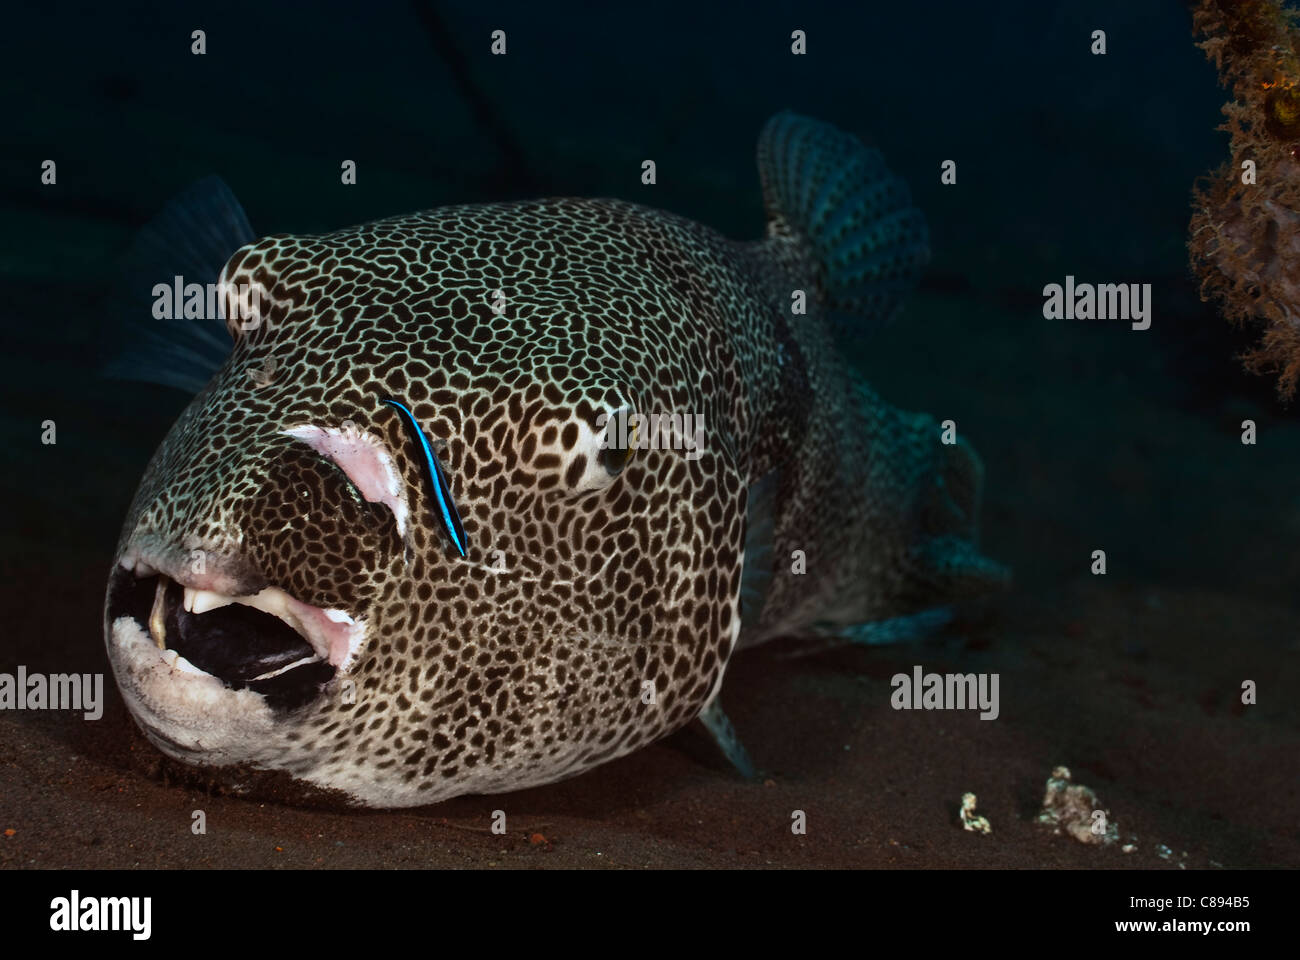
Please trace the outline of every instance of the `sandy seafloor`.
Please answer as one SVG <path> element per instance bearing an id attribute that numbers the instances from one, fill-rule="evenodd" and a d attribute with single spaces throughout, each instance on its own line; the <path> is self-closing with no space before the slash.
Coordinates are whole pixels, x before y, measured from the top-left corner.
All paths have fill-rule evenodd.
<path id="1" fill-rule="evenodd" d="M 757 783 L 737 778 L 697 727 L 563 783 L 499 797 L 468 797 L 414 811 L 341 813 L 226 797 L 160 780 L 156 753 L 136 733 L 115 691 L 99 723 L 57 713 L 0 713 L 0 831 L 0 863 L 14 867 L 545 867 L 1176 867 L 1300 865 L 1296 807 L 1297 684 L 1295 614 L 1284 587 L 1295 563 L 1274 553 L 1278 538 L 1297 535 L 1300 507 L 1285 489 L 1300 460 L 1300 427 L 1258 412 L 1271 443 L 1243 452 L 1225 418 L 1155 411 L 1116 435 L 1103 462 L 1082 453 L 1089 424 L 1073 422 L 1059 445 L 982 444 L 990 466 L 986 548 L 1021 571 L 1015 588 L 934 640 L 904 648 L 850 649 L 787 659 L 791 646 L 766 646 L 735 658 L 724 691 L 729 714 L 763 774 Z M 132 483 L 121 473 L 99 473 L 79 443 L 60 441 L 61 470 L 87 478 L 84 497 L 68 504 L 52 486 L 26 491 L 27 506 L 11 519 L 27 532 L 28 549 L 6 552 L 3 591 L 12 656 L 33 671 L 108 671 L 98 636 L 99 607 L 115 522 L 105 504 L 126 501 Z M 889 677 L 917 663 L 929 670 L 1000 673 L 1001 716 L 992 722 L 967 713 L 892 710 Z M 1084 846 L 1034 824 L 1048 773 L 1060 763 L 1096 792 L 1136 852 Z M 1111 549 L 1105 578 L 1087 573 L 1092 545 L 1143 539 L 1130 525 L 1167 512 L 1181 535 L 1175 543 L 1132 550 L 1196 572 L 1185 586 L 1134 567 L 1124 549 Z M 141 456 L 164 422 L 124 424 L 108 404 L 77 411 L 85 430 L 133 431 Z M 965 791 L 974 791 L 994 830 L 987 838 L 962 831 L 956 810 Z M 1025 403 L 1047 420 L 1058 384 L 1044 376 Z M 1088 523 L 1093 497 L 1119 504 L 1128 517 Z M 1244 708 L 1237 695 L 1241 679 L 1257 679 L 1260 703 Z M 799 808 L 809 815 L 807 836 L 790 834 L 790 813 Z M 1258 455 L 1259 467 L 1244 483 L 1233 458 Z M 493 809 L 507 811 L 507 837 L 488 831 Z M 938 364 L 955 379 L 969 358 L 952 356 Z M 190 833 L 195 809 L 207 813 L 207 835 Z M 1118 384 L 1107 391 L 1116 406 L 1130 401 L 1130 389 Z M 1279 500 L 1293 505 L 1280 521 L 1266 505 Z M 945 297 L 922 300 L 940 316 Z M 944 392 L 963 393 L 961 380 L 948 379 Z M 58 580 L 58 593 L 33 589 Z"/>
<path id="2" fill-rule="evenodd" d="M 1191 45 L 1178 3 L 1141 13 L 1102 3 L 1121 44 L 1105 72 L 1055 49 L 1085 25 L 1063 13 L 993 18 L 994 51 L 970 66 L 972 21 L 898 11 L 859 64 L 860 88 L 846 87 L 847 65 L 815 77 L 764 76 L 754 54 L 731 70 L 720 53 L 681 54 L 679 70 L 705 76 L 704 94 L 671 76 L 624 113 L 611 113 L 568 54 L 548 96 L 525 53 L 515 75 L 483 80 L 536 172 L 531 185 L 479 175 L 475 158 L 493 155 L 454 104 L 430 119 L 401 112 L 382 76 L 395 54 L 343 92 L 326 77 L 272 133 L 239 113 L 181 112 L 182 93 L 160 89 L 167 65 L 111 56 L 81 37 L 96 32 L 93 14 L 64 39 L 80 65 L 37 107 L 25 99 L 2 135 L 7 156 L 67 156 L 57 198 L 14 184 L 4 194 L 4 353 L 0 670 L 109 672 L 101 637 L 102 592 L 121 518 L 147 458 L 187 399 L 171 389 L 96 379 L 113 255 L 173 190 L 210 171 L 230 180 L 260 232 L 334 227 L 425 205 L 541 194 L 618 195 L 665 207 L 744 238 L 761 224 L 751 144 L 764 115 L 786 104 L 875 134 L 931 219 L 936 262 L 898 324 L 861 341 L 856 358 L 884 398 L 955 420 L 987 464 L 983 547 L 1016 570 L 1016 583 L 933 640 L 902 648 L 849 649 L 791 659 L 776 645 L 737 656 L 723 691 L 726 708 L 762 773 L 755 783 L 737 778 L 696 727 L 559 785 L 396 812 L 337 812 L 224 796 L 167 780 L 112 690 L 104 718 L 91 724 L 69 714 L 0 712 L 0 865 L 9 868 L 251 867 L 1006 867 L 1197 868 L 1300 865 L 1300 647 L 1294 586 L 1300 573 L 1300 408 L 1276 403 L 1268 383 L 1241 375 L 1232 356 L 1247 343 L 1197 300 L 1183 250 L 1190 180 L 1223 159 L 1213 73 Z M 1141 335 L 1119 323 L 1043 320 L 1040 287 L 1070 273 L 1085 279 L 1154 283 L 1153 329 Z M 920 663 L 928 670 L 1000 673 L 1002 715 L 891 710 L 889 677 Z M 1062 763 L 1097 793 L 1134 852 L 1084 846 L 1034 824 L 1048 773 Z M 369 122 L 362 190 L 345 195 L 296 179 Z M 660 193 L 647 195 L 612 170 L 637 163 L 648 142 L 678 164 Z M 946 194 L 919 173 L 960 148 L 962 194 Z M 168 22 L 131 3 L 114 14 L 139 25 L 132 44 L 158 40 Z M 956 808 L 969 790 L 994 828 L 987 838 L 962 831 Z M 247 75 L 214 71 L 205 88 L 257 100 Z M 955 88 L 984 111 L 944 110 L 942 130 L 925 106 Z M 563 38 L 522 15 L 518 36 L 572 44 L 603 29 Z M 450 103 L 452 83 L 433 66 L 421 82 Z M 833 10 L 806 14 L 821 37 L 838 34 Z M 922 53 L 931 58 L 924 83 L 897 80 Z M 466 31 L 486 25 L 453 3 L 443 12 Z M 755 14 L 734 42 L 786 19 Z M 1258 682 L 1258 704 L 1243 707 L 1238 692 L 1243 679 Z M 57 421 L 58 445 L 40 446 L 38 424 Z M 1259 444 L 1239 443 L 1241 420 L 1257 420 Z M 1088 573 L 1092 550 L 1107 550 L 1107 576 Z M 491 810 L 506 810 L 508 835 L 489 833 Z M 790 834 L 793 809 L 807 812 L 807 836 Z M 393 35 L 398 49 L 421 43 L 409 26 Z M 193 810 L 206 811 L 207 835 L 191 834 Z M 219 150 L 200 135 L 215 128 L 228 136 Z"/>

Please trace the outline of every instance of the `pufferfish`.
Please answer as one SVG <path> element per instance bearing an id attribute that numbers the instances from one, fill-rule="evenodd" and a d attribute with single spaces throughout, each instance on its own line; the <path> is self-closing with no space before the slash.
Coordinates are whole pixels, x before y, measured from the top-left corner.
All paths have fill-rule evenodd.
<path id="1" fill-rule="evenodd" d="M 727 666 L 736 651 L 782 636 L 873 643 L 934 629 L 959 598 L 1003 583 L 1009 574 L 976 547 L 983 467 L 974 452 L 928 417 L 886 405 L 843 358 L 845 334 L 893 315 L 929 257 L 926 221 L 877 151 L 829 125 L 785 112 L 767 122 L 757 149 L 768 226 L 763 240 L 737 243 L 687 219 L 618 199 L 557 199 L 444 207 L 318 235 L 253 236 L 241 209 L 219 181 L 205 181 L 152 226 L 151 243 L 202 263 L 205 251 L 221 251 L 220 290 L 258 293 L 221 311 L 232 343 L 216 369 L 197 371 L 212 342 L 172 343 L 153 378 L 202 387 L 154 454 L 128 512 L 107 589 L 104 634 L 117 685 L 134 720 L 162 754 L 241 785 L 260 772 L 359 806 L 402 807 L 552 783 L 634 751 L 699 718 L 742 772 L 753 768 L 718 700 Z"/>

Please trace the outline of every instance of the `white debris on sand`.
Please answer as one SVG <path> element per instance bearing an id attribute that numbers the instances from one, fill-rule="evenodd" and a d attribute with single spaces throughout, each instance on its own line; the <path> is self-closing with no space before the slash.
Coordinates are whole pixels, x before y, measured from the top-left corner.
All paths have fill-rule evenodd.
<path id="1" fill-rule="evenodd" d="M 988 819 L 975 813 L 977 799 L 975 793 L 967 792 L 962 797 L 961 806 L 959 816 L 964 830 L 971 832 L 976 832 L 987 835 L 993 830 Z"/>
<path id="2" fill-rule="evenodd" d="M 1055 834 L 1065 833 L 1082 843 L 1094 845 L 1110 845 L 1118 840 L 1117 824 L 1108 810 L 1102 807 L 1094 791 L 1086 786 L 1072 782 L 1072 775 L 1067 767 L 1059 766 L 1053 770 L 1047 782 L 1042 809 L 1037 819 L 1038 823 L 1052 828 Z"/>

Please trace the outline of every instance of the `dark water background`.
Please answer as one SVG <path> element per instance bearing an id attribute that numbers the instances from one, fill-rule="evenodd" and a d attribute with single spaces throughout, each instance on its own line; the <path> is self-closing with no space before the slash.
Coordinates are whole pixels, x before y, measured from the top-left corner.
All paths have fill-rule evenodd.
<path id="1" fill-rule="evenodd" d="M 241 200 L 257 233 L 312 232 L 443 204 L 561 195 L 622 197 L 691 217 L 736 238 L 757 238 L 763 226 L 753 148 L 763 120 L 783 107 L 826 119 L 880 146 L 929 219 L 935 258 L 919 290 L 893 327 L 861 337 L 857 360 L 887 400 L 955 420 L 987 464 L 984 550 L 1017 571 L 1009 608 L 1079 603 L 1093 549 L 1108 551 L 1108 588 L 1144 612 L 1192 595 L 1222 599 L 1221 643 L 1295 674 L 1295 633 L 1258 633 L 1232 611 L 1267 608 L 1283 623 L 1297 611 L 1300 450 L 1298 411 L 1275 402 L 1271 383 L 1244 375 L 1233 357 L 1251 342 L 1198 300 L 1185 249 L 1191 183 L 1227 158 L 1215 72 L 1192 42 L 1188 9 L 1174 0 L 1025 3 L 636 5 L 437 2 L 156 4 L 47 5 L 6 15 L 4 123 L 0 124 L 0 325 L 4 341 L 0 402 L 3 574 L 17 614 L 1 667 L 67 655 L 104 668 L 98 622 L 103 582 L 122 517 L 144 463 L 188 398 L 167 388 L 99 379 L 115 256 L 176 191 L 206 174 L 220 174 Z M 1152 283 L 1153 327 L 1139 334 L 1122 321 L 1045 321 L 1041 288 L 1070 274 L 1082 281 Z M 1244 417 L 1259 422 L 1260 443 L 1246 448 L 1237 440 Z M 490 32 L 507 30 L 508 55 L 489 56 Z M 39 185 L 42 160 L 58 161 L 58 186 Z M 808 56 L 788 52 L 793 28 L 808 31 Z M 958 185 L 940 185 L 940 162 L 958 161 Z M 1091 30 L 1107 30 L 1108 54 L 1089 54 Z M 358 185 L 339 184 L 342 160 L 357 161 Z M 207 55 L 190 55 L 192 29 L 207 30 Z M 640 162 L 657 161 L 658 185 L 640 184 Z M 40 444 L 41 421 L 57 421 L 58 445 Z"/>
<path id="2" fill-rule="evenodd" d="M 763 224 L 752 151 L 758 129 L 769 114 L 787 107 L 839 124 L 880 145 L 930 221 L 935 259 L 920 292 L 893 330 L 863 340 L 861 363 L 887 399 L 956 420 L 982 451 L 989 473 L 988 545 L 1033 582 L 1058 580 L 1100 545 L 1121 574 L 1283 594 L 1294 568 L 1285 535 L 1243 557 L 1222 525 L 1249 535 L 1261 476 L 1300 465 L 1290 417 L 1273 404 L 1269 383 L 1240 375 L 1232 356 L 1247 344 L 1197 299 L 1184 254 L 1191 183 L 1225 158 L 1214 71 L 1191 42 L 1188 13 L 1179 2 L 804 6 L 746 5 L 745 10 L 669 2 L 635 14 L 597 5 L 353 4 L 101 5 L 31 11 L 9 37 L 8 68 L 14 83 L 6 110 L 0 260 L 5 288 L 4 456 L 12 460 L 10 548 L 42 549 L 67 536 L 98 547 L 111 538 L 138 468 L 187 399 L 174 391 L 96 381 L 114 257 L 175 192 L 208 173 L 222 176 L 241 200 L 257 233 L 318 231 L 441 204 L 559 195 L 617 196 L 687 215 L 736 238 L 758 237 Z M 1041 288 L 1069 274 L 1083 281 L 1153 283 L 1153 329 L 1133 334 L 1122 321 L 1044 321 Z M 1288 484 L 1270 490 L 1271 533 L 1298 532 L 1300 504 Z M 1252 450 L 1231 442 L 1243 415 L 1261 417 L 1266 438 Z M 58 450 L 40 447 L 37 423 L 49 417 L 59 425 Z M 789 31 L 807 30 L 810 54 L 790 56 Z M 39 185 L 40 161 L 58 161 L 58 186 Z M 939 162 L 957 160 L 958 186 L 939 185 Z M 489 56 L 489 34 L 506 28 L 508 55 Z M 1107 56 L 1088 53 L 1090 32 L 1108 30 Z M 338 183 L 342 159 L 358 162 L 357 186 Z M 189 32 L 207 30 L 208 54 L 191 55 Z M 640 162 L 656 159 L 659 184 L 640 184 Z M 57 510 L 31 508 L 44 492 L 62 501 Z M 1186 415 L 1194 424 L 1153 423 L 1159 414 Z M 1204 428 L 1179 441 L 1171 431 Z"/>

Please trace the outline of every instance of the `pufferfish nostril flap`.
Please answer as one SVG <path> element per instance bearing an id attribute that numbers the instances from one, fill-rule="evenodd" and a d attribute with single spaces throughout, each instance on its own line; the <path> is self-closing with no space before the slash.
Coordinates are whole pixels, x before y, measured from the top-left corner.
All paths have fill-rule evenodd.
<path id="1" fill-rule="evenodd" d="M 246 543 L 250 553 L 272 583 L 309 602 L 331 604 L 348 595 L 355 574 L 385 565 L 389 557 L 402 552 L 403 541 L 397 516 L 388 504 L 371 502 L 339 464 L 307 445 L 285 437 L 266 461 L 259 491 L 246 505 Z M 308 575 L 301 559 L 305 554 L 315 558 Z"/>

